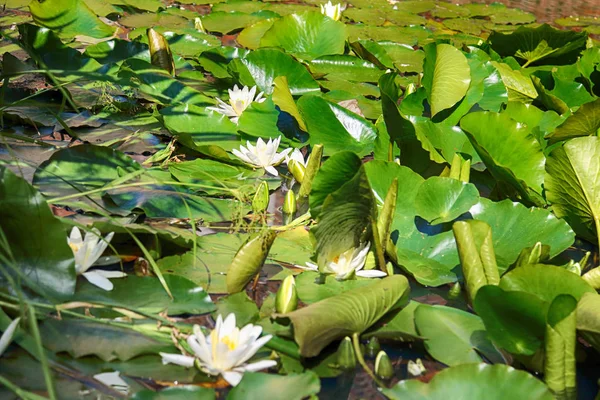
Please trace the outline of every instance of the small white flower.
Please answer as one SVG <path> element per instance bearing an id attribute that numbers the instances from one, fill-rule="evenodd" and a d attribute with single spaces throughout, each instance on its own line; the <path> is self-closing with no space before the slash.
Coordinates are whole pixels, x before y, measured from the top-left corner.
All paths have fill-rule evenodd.
<path id="1" fill-rule="evenodd" d="M 387 275 L 385 272 L 377 270 L 362 270 L 365 264 L 368 253 L 370 247 L 370 243 L 366 243 L 361 246 L 347 250 L 331 261 L 325 266 L 322 272 L 325 274 L 333 274 L 337 280 L 345 280 L 353 277 L 353 275 L 369 278 L 383 277 Z M 305 268 L 296 264 L 296 267 L 314 271 L 318 271 L 318 265 L 307 261 Z"/>
<path id="2" fill-rule="evenodd" d="M 269 173 L 275 176 L 278 176 L 278 171 L 273 167 L 279 165 L 292 150 L 292 148 L 286 149 L 280 153 L 276 153 L 281 139 L 281 136 L 276 139 L 270 139 L 266 144 L 260 137 L 258 140 L 256 146 L 254 146 L 247 140 L 247 148 L 241 145 L 240 150 L 234 149 L 233 148 L 232 153 L 246 163 L 258 168 L 264 168 Z"/>
<path id="3" fill-rule="evenodd" d="M 335 4 L 335 5 L 331 3 L 331 1 L 330 0 L 325 4 L 320 5 L 321 11 L 321 13 L 331 18 L 332 19 L 337 21 L 341 19 L 342 12 L 344 11 L 346 7 L 341 5 L 340 3 Z"/>
<path id="4" fill-rule="evenodd" d="M 217 319 L 215 328 L 207 337 L 202 333 L 199 326 L 195 324 L 193 334 L 188 337 L 187 342 L 195 356 L 188 356 L 177 354 L 160 353 L 164 364 L 172 363 L 186 367 L 191 367 L 195 364 L 204 372 L 210 375 L 220 375 L 233 386 L 237 385 L 242 378 L 244 372 L 253 372 L 272 367 L 278 364 L 273 360 L 264 360 L 249 364 L 245 363 L 265 344 L 271 339 L 273 335 L 266 335 L 259 339 L 263 327 L 248 324 L 240 330 L 236 326 L 235 314 L 231 313 L 224 321 L 220 314 Z"/>
<path id="5" fill-rule="evenodd" d="M 285 159 L 285 163 L 288 164 L 290 160 L 293 160 L 299 163 L 306 168 L 310 155 L 305 162 L 302 152 L 298 149 L 296 147 L 290 155 L 286 155 Z"/>
<path id="6" fill-rule="evenodd" d="M 426 370 L 420 358 L 419 357 L 416 361 L 416 362 L 412 360 L 409 361 L 407 367 L 409 374 L 416 376 L 422 375 Z"/>
<path id="7" fill-rule="evenodd" d="M 76 265 L 76 273 L 85 277 L 90 283 L 103 289 L 109 291 L 113 289 L 113 284 L 108 280 L 111 278 L 119 278 L 127 275 L 120 271 L 106 271 L 100 270 L 88 271 L 88 269 L 94 265 L 106 249 L 114 234 L 114 232 L 109 233 L 103 240 L 99 230 L 95 228 L 85 233 L 85 238 L 82 238 L 80 230 L 74 226 L 68 239 L 68 243 L 74 254 Z"/>
<path id="8" fill-rule="evenodd" d="M 20 317 L 12 321 L 8 326 L 6 330 L 5 330 L 0 338 L 0 358 L 8 346 L 11 342 L 15 331 L 17 327 L 20 320 Z"/>
<path id="9" fill-rule="evenodd" d="M 229 105 L 217 97 L 218 107 L 206 107 L 208 109 L 229 117 L 232 122 L 237 124 L 240 117 L 245 109 L 249 107 L 251 103 L 255 101 L 261 103 L 265 101 L 263 97 L 263 92 L 258 93 L 255 98 L 255 95 L 258 87 L 254 86 L 250 89 L 245 85 L 241 90 L 235 84 L 233 90 L 229 89 Z"/>

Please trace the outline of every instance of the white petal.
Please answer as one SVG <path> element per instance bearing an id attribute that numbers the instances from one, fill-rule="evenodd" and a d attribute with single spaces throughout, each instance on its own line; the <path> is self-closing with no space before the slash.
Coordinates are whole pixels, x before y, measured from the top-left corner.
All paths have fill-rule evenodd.
<path id="1" fill-rule="evenodd" d="M 278 172 L 277 169 L 272 166 L 265 166 L 264 169 L 270 174 L 274 176 L 278 176 Z"/>
<path id="2" fill-rule="evenodd" d="M 70 233 L 69 239 L 69 243 L 75 244 L 76 245 L 80 245 L 83 241 L 83 239 L 80 231 L 77 227 L 73 227 Z"/>
<path id="3" fill-rule="evenodd" d="M 222 326 L 219 337 L 229 336 L 236 327 L 236 318 L 234 313 L 230 313 L 225 319 Z"/>
<path id="4" fill-rule="evenodd" d="M 192 335 L 188 337 L 187 342 L 190 346 L 196 355 L 203 363 L 208 364 L 212 362 L 210 350 L 206 343 L 205 336 L 201 333 L 194 336 Z"/>
<path id="5" fill-rule="evenodd" d="M 239 372 L 235 371 L 226 371 L 222 373 L 222 377 L 232 386 L 237 386 L 241 380 L 243 376 L 243 374 Z"/>
<path id="6" fill-rule="evenodd" d="M 252 161 L 244 154 L 236 149 L 233 149 L 232 152 L 233 154 L 244 162 L 252 164 Z"/>
<path id="7" fill-rule="evenodd" d="M 102 276 L 103 277 L 109 279 L 126 277 L 128 275 L 127 274 L 121 271 L 112 271 L 100 270 L 96 269 L 94 270 L 86 273 L 95 273 Z"/>
<path id="8" fill-rule="evenodd" d="M 356 275 L 361 277 L 370 278 L 384 277 L 388 275 L 384 272 L 379 270 L 375 270 L 373 269 L 371 270 L 361 270 L 356 272 Z"/>
<path id="9" fill-rule="evenodd" d="M 93 375 L 94 379 L 95 379 L 105 385 L 111 387 L 117 391 L 126 395 L 129 393 L 129 386 L 120 376 L 119 370 L 114 372 L 109 372 Z"/>
<path id="10" fill-rule="evenodd" d="M 20 316 L 10 323 L 0 338 L 0 356 L 3 356 L 2 355 L 8 346 L 11 342 L 15 331 L 17 327 L 20 320 Z"/>
<path id="11" fill-rule="evenodd" d="M 94 271 L 84 272 L 82 275 L 92 284 L 102 289 L 107 291 L 111 291 L 114 287 L 112 283 L 108 279 Z"/>
<path id="12" fill-rule="evenodd" d="M 296 265 L 294 265 L 294 267 L 307 270 L 314 271 L 318 271 L 318 266 L 315 264 L 310 262 L 306 262 L 306 266 Z"/>
<path id="13" fill-rule="evenodd" d="M 179 354 L 175 354 L 163 353 L 159 353 L 162 358 L 163 364 L 169 364 L 169 363 L 178 365 L 186 367 L 186 368 L 193 367 L 195 359 L 194 357 L 187 356 Z"/>
<path id="14" fill-rule="evenodd" d="M 243 366 L 244 371 L 251 372 L 259 371 L 265 369 L 273 367 L 277 365 L 277 362 L 273 360 L 262 360 L 257 362 Z"/>
<path id="15" fill-rule="evenodd" d="M 252 345 L 248 347 L 244 355 L 238 359 L 238 365 L 243 363 L 245 362 L 255 355 L 257 351 L 265 345 L 272 337 L 272 335 L 266 335 L 255 341 Z"/>

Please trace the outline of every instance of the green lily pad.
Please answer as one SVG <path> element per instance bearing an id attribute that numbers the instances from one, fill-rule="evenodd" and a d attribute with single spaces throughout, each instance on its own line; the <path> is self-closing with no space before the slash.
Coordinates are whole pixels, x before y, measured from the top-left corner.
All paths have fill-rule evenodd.
<path id="1" fill-rule="evenodd" d="M 538 141 L 527 133 L 523 127 L 504 113 L 477 112 L 469 114 L 462 119 L 460 125 L 466 132 L 474 147 L 492 174 L 497 180 L 505 182 L 513 187 L 516 192 L 525 200 L 534 204 L 543 204 L 541 197 L 544 178 L 544 171 L 545 159 Z"/>
<path id="2" fill-rule="evenodd" d="M 141 170 L 141 166 L 124 154 L 106 147 L 96 146 L 89 144 L 67 148 L 56 152 L 46 161 L 39 166 L 34 175 L 33 184 L 47 197 L 53 197 L 73 195 L 86 191 L 100 188 L 120 177 L 119 172 L 130 173 Z M 112 210 L 117 208 L 104 200 L 100 193 L 64 200 L 59 203 L 93 210 L 102 206 Z"/>
<path id="3" fill-rule="evenodd" d="M 342 54 L 344 51 L 344 46 L 347 35 L 345 25 L 321 14 L 320 12 L 312 11 L 297 15 L 292 15 L 286 16 L 274 22 L 272 27 L 263 35 L 260 43 L 262 47 L 281 47 L 287 52 L 311 59 L 325 55 L 336 54 Z"/>
<path id="4" fill-rule="evenodd" d="M 14 280 L 20 276 L 19 281 L 41 295 L 54 299 L 64 299 L 73 294 L 75 289 L 75 273 L 73 253 L 67 243 L 67 233 L 59 220 L 55 218 L 41 194 L 25 180 L 17 176 L 5 167 L 0 166 L 0 220 L 0 258 L 5 266 L 5 273 L 10 273 Z"/>
<path id="5" fill-rule="evenodd" d="M 525 397 L 532 400 L 551 400 L 555 398 L 545 384 L 532 375 L 524 371 L 516 370 L 510 366 L 502 365 L 468 364 L 446 369 L 435 375 L 429 384 L 415 379 L 401 381 L 390 389 L 382 389 L 383 393 L 392 400 L 442 400 L 450 398 L 484 398 L 492 400 L 501 400 L 509 398 L 521 398 Z"/>
<path id="6" fill-rule="evenodd" d="M 543 342 L 545 333 L 547 305 L 535 295 L 520 291 L 506 291 L 495 285 L 488 285 L 480 288 L 474 302 L 474 307 L 477 313 L 482 319 L 490 336 L 497 345 L 514 354 L 532 355 L 539 349 Z"/>
<path id="7" fill-rule="evenodd" d="M 585 137 L 572 139 L 563 145 L 556 148 L 550 153 L 546 167 L 545 185 L 548 200 L 557 216 L 565 219 L 577 234 L 592 242 L 599 238 L 598 229 L 600 214 L 600 199 L 598 166 L 598 159 L 596 155 L 600 149 L 600 142 L 596 136 Z"/>
<path id="8" fill-rule="evenodd" d="M 320 390 L 320 382 L 318 377 L 312 370 L 301 374 L 291 374 L 283 376 L 261 373 L 246 373 L 239 384 L 232 390 L 228 396 L 228 400 L 259 400 L 264 399 L 265 393 L 269 393 L 270 399 L 277 400 L 300 400 L 311 396 L 315 396 Z"/>
<path id="9" fill-rule="evenodd" d="M 453 106 L 465 96 L 471 81 L 470 70 L 467 60 L 463 53 L 451 45 L 443 44 L 436 45 L 432 44 L 425 47 L 425 57 L 423 81 L 423 85 L 426 89 L 429 103 L 431 107 L 432 117 L 441 111 Z"/>
<path id="10" fill-rule="evenodd" d="M 62 35 L 68 36 L 72 37 L 76 35 L 84 35 L 96 38 L 103 38 L 108 37 L 114 34 L 115 28 L 109 26 L 102 22 L 84 2 L 76 0 L 34 0 L 29 5 L 30 11 L 35 22 L 40 25 L 56 31 Z"/>
<path id="11" fill-rule="evenodd" d="M 311 145 L 323 144 L 325 154 L 331 155 L 341 151 L 353 151 L 359 154 L 366 154 L 370 152 L 377 136 L 376 129 L 370 122 L 356 114 L 336 104 L 317 96 L 307 95 L 300 98 L 297 103 L 298 108 L 307 126 Z"/>
<path id="12" fill-rule="evenodd" d="M 55 352 L 68 352 L 72 357 L 77 358 L 92 355 L 96 355 L 104 361 L 120 360 L 124 361 L 143 354 L 156 354 L 160 352 L 177 352 L 168 334 L 164 333 L 159 333 L 153 323 L 128 327 L 124 325 L 111 325 L 92 321 L 72 319 L 65 319 L 61 320 L 47 319 L 41 324 L 40 329 L 45 341 L 45 346 Z"/>
<path id="13" fill-rule="evenodd" d="M 600 127 L 600 98 L 590 103 L 584 104 L 549 135 L 547 137 L 552 143 L 577 137 L 595 135 Z"/>
<path id="14" fill-rule="evenodd" d="M 393 275 L 380 280 L 373 284 L 345 292 L 337 296 L 331 297 L 303 308 L 280 316 L 290 319 L 294 326 L 294 337 L 300 348 L 301 356 L 312 357 L 318 355 L 320 351 L 332 341 L 354 333 L 360 334 L 372 325 L 390 310 L 403 305 L 408 296 L 409 287 L 407 279 L 400 275 Z M 330 312 L 335 309 L 335 313 Z"/>
<path id="15" fill-rule="evenodd" d="M 330 55 L 317 58 L 312 60 L 309 65 L 311 72 L 315 75 L 327 78 L 332 77 L 336 79 L 342 79 L 359 82 L 377 82 L 380 76 L 385 72 L 369 61 L 350 56 L 342 55 Z"/>
<path id="16" fill-rule="evenodd" d="M 230 65 L 230 70 L 239 77 L 239 81 L 243 84 L 249 86 L 258 86 L 259 90 L 269 94 L 273 93 L 273 86 L 275 78 L 282 76 L 287 77 L 290 90 L 293 95 L 299 95 L 319 91 L 318 84 L 304 66 L 295 60 L 290 56 L 277 49 L 259 49 L 249 53 L 243 57 L 237 58 L 232 61 Z"/>
<path id="17" fill-rule="evenodd" d="M 418 215 L 434 225 L 437 224 L 451 221 L 467 211 L 479 201 L 479 194 L 477 189 L 473 184 L 465 183 L 455 179 L 439 177 L 431 177 L 424 182 L 419 188 L 415 201 L 416 210 Z"/>
<path id="18" fill-rule="evenodd" d="M 555 29 L 549 25 L 545 24 L 537 28 L 520 27 L 511 34 L 505 34 L 497 32 L 493 32 L 489 37 L 488 42 L 493 50 L 503 57 L 514 56 L 524 62 L 524 66 L 535 64 L 540 64 L 561 65 L 575 63 L 580 52 L 585 49 L 587 34 L 582 32 L 566 31 Z"/>
<path id="19" fill-rule="evenodd" d="M 83 279 L 80 280 L 76 293 L 71 300 L 76 301 L 97 303 L 110 306 L 142 311 L 156 314 L 167 311 L 169 315 L 192 314 L 205 314 L 215 310 L 215 306 L 207 292 L 192 282 L 180 276 L 165 274 L 164 278 L 173 295 L 173 300 L 168 296 L 158 279 L 154 277 L 140 277 L 129 275 L 125 278 L 113 279 L 114 289 L 110 291 L 106 291 L 95 286 Z"/>
<path id="20" fill-rule="evenodd" d="M 425 338 L 425 346 L 428 352 L 437 360 L 451 366 L 463 364 L 483 362 L 480 354 L 495 362 L 503 363 L 503 357 L 490 341 L 481 318 L 475 315 L 455 308 L 440 306 L 431 306 L 422 304 L 415 310 L 415 322 L 419 335 Z"/>

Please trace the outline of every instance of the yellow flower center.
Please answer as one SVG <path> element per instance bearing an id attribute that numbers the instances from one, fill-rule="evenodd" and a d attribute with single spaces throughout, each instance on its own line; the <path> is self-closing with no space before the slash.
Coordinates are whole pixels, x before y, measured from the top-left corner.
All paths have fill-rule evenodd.
<path id="1" fill-rule="evenodd" d="M 237 346 L 237 340 L 234 339 L 229 336 L 223 336 L 225 337 L 221 338 L 221 342 L 226 345 L 227 345 L 230 351 L 234 350 Z"/>
<path id="2" fill-rule="evenodd" d="M 82 246 L 83 245 L 79 244 L 68 243 L 70 247 L 74 253 L 77 253 Z"/>

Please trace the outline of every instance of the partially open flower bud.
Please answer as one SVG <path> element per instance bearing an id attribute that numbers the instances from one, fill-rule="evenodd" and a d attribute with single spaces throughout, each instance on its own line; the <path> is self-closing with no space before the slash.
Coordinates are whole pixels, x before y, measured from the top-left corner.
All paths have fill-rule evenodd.
<path id="1" fill-rule="evenodd" d="M 262 181 L 257 190 L 254 196 L 252 203 L 252 209 L 254 213 L 261 213 L 265 211 L 268 207 L 269 203 L 269 190 L 267 182 Z"/>
<path id="2" fill-rule="evenodd" d="M 377 356 L 375 362 L 375 374 L 380 378 L 384 380 L 390 379 L 393 377 L 394 373 L 392 364 L 388 356 L 385 351 L 380 351 Z"/>
<path id="3" fill-rule="evenodd" d="M 296 310 L 298 303 L 298 299 L 294 276 L 290 275 L 283 280 L 281 285 L 277 293 L 275 302 L 276 306 L 276 312 L 280 314 L 288 313 Z"/>
<path id="4" fill-rule="evenodd" d="M 409 361 L 408 364 L 407 368 L 410 375 L 417 376 L 422 375 L 426 370 L 420 358 L 419 357 L 416 361 L 416 362 L 412 360 Z"/>
<path id="5" fill-rule="evenodd" d="M 287 164 L 288 169 L 289 171 L 297 182 L 302 183 L 303 181 L 306 169 L 301 163 L 293 159 L 290 159 Z"/>
<path id="6" fill-rule="evenodd" d="M 352 341 L 349 337 L 345 337 L 341 342 L 338 348 L 337 355 L 337 361 L 339 368 L 344 369 L 351 370 L 356 367 L 356 358 L 353 346 Z"/>

